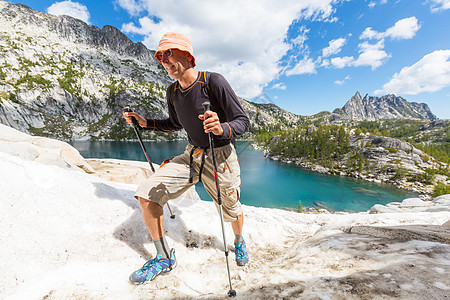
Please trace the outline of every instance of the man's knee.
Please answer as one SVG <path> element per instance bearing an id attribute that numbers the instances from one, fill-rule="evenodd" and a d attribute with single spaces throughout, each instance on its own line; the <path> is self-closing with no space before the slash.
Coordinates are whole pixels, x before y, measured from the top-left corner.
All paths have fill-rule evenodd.
<path id="1" fill-rule="evenodd" d="M 151 212 L 153 214 L 161 212 L 163 209 L 163 207 L 158 203 L 152 201 L 148 199 L 138 196 L 135 197 L 138 199 L 141 209 L 142 210 L 147 210 Z"/>

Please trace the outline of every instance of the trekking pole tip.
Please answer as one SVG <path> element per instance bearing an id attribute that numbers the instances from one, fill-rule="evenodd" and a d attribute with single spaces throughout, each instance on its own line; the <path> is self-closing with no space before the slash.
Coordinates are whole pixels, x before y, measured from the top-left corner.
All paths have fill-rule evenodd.
<path id="1" fill-rule="evenodd" d="M 235 297 L 237 295 L 235 289 L 234 291 L 233 289 L 229 291 L 228 294 L 229 297 Z"/>

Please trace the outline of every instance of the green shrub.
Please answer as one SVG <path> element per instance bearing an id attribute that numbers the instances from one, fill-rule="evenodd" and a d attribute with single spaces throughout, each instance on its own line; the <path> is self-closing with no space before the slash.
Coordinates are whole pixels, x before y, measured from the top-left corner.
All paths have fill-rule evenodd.
<path id="1" fill-rule="evenodd" d="M 16 95 L 12 93 L 10 93 L 9 96 L 9 100 L 15 103 L 20 103 L 18 100 Z"/>
<path id="2" fill-rule="evenodd" d="M 387 150 L 391 153 L 397 153 L 399 150 L 395 148 L 391 148 L 387 147 L 385 149 Z"/>
<path id="3" fill-rule="evenodd" d="M 434 197 L 436 197 L 447 194 L 450 194 L 450 184 L 446 184 L 442 182 L 438 182 L 440 183 L 436 184 L 433 190 L 432 195 Z"/>
<path id="4" fill-rule="evenodd" d="M 301 200 L 299 200 L 298 207 L 298 213 L 302 213 L 302 205 Z"/>

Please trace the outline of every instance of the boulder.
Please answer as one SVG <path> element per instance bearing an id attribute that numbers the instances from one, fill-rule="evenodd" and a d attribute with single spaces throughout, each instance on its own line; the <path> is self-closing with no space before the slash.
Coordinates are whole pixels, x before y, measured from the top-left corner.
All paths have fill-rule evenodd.
<path id="1" fill-rule="evenodd" d="M 450 194 L 445 194 L 447 195 L 443 195 L 439 196 L 432 200 L 432 202 L 442 204 L 448 202 L 450 202 Z"/>
<path id="2" fill-rule="evenodd" d="M 399 206 L 401 208 L 407 208 L 424 207 L 428 207 L 434 205 L 430 202 L 424 201 L 422 199 L 418 198 L 406 198 L 408 199 L 404 199 Z"/>
<path id="3" fill-rule="evenodd" d="M 395 202 L 389 203 L 385 205 L 377 204 L 372 207 L 369 212 L 370 214 L 379 213 L 385 213 L 408 212 L 406 213 L 415 212 L 437 212 L 450 211 L 450 194 L 446 195 L 440 196 L 431 201 L 425 201 L 419 198 L 410 198 L 404 199 L 401 203 Z"/>
<path id="4" fill-rule="evenodd" d="M 61 167 L 81 171 L 88 173 L 94 173 L 95 171 L 80 154 L 79 151 L 67 143 L 60 141 L 43 137 L 32 136 L 19 131 L 10 127 L 0 124 L 0 152 L 4 152 L 24 159 Z"/>

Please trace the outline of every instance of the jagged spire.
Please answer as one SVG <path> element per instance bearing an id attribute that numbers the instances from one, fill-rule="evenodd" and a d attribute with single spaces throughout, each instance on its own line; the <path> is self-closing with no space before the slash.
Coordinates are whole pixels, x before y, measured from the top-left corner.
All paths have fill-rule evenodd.
<path id="1" fill-rule="evenodd" d="M 413 118 L 427 120 L 435 120 L 436 116 L 432 113 L 426 104 L 422 103 L 409 102 L 402 98 L 391 94 L 380 97 L 374 97 L 367 94 L 362 99 L 358 90 L 345 105 L 340 109 L 336 109 L 334 112 L 338 114 L 343 115 L 356 120 L 372 120 L 398 118 Z"/>

